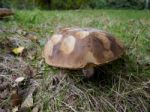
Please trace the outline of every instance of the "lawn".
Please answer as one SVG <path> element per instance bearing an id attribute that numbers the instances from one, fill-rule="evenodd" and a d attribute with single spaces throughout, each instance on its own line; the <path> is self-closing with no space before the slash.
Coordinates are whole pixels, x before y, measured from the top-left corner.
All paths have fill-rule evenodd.
<path id="1" fill-rule="evenodd" d="M 45 112 L 63 111 L 84 112 L 88 111 L 113 112 L 148 112 L 150 109 L 150 32 L 150 12 L 147 10 L 138 11 L 140 10 L 87 10 L 53 11 L 49 11 L 31 10 L 33 11 L 16 10 L 16 14 L 12 17 L 0 20 L 0 81 L 1 85 L 7 81 L 11 87 L 14 84 L 13 77 L 18 77 L 22 76 L 25 77 L 25 81 L 17 87 L 18 91 L 23 91 L 22 100 L 25 100 L 28 92 L 32 90 L 34 83 L 37 87 L 33 94 L 33 102 L 31 108 L 25 108 L 31 111 L 37 109 Z M 126 52 L 123 57 L 111 63 L 109 63 L 103 66 L 97 67 L 95 76 L 90 79 L 85 79 L 80 70 L 70 71 L 72 70 L 64 70 L 47 65 L 42 58 L 42 51 L 45 43 L 50 36 L 61 27 L 89 27 L 104 30 L 114 35 L 124 43 L 126 48 Z M 0 88 L 0 107 L 5 109 L 9 108 L 10 109 L 14 108 L 10 102 L 11 100 L 11 90 L 6 88 L 2 90 Z M 22 45 L 25 49 L 21 55 L 16 55 L 12 53 L 12 49 Z"/>

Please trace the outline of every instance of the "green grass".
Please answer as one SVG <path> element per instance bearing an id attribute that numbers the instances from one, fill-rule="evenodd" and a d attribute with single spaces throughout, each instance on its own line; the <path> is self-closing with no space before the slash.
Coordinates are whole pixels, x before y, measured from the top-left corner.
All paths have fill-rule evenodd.
<path id="1" fill-rule="evenodd" d="M 140 11 L 136 10 L 92 10 L 60 11 L 42 11 L 38 10 L 28 11 L 22 11 L 16 10 L 16 15 L 4 21 L 0 21 L 0 28 L 6 30 L 6 32 L 1 33 L 0 37 L 9 38 L 18 38 L 16 32 L 20 29 L 26 32 L 34 33 L 38 38 L 39 44 L 31 43 L 30 47 L 26 47 L 27 49 L 27 55 L 29 55 L 34 49 L 36 53 L 32 53 L 35 57 L 34 59 L 24 58 L 25 62 L 29 64 L 36 71 L 36 75 L 40 75 L 41 79 L 38 79 L 40 87 L 38 91 L 34 97 L 34 106 L 39 105 L 43 111 L 51 112 L 58 111 L 95 111 L 110 112 L 108 111 L 120 112 L 124 111 L 131 112 L 136 112 L 140 111 L 144 112 L 148 112 L 149 108 L 150 98 L 150 91 L 147 89 L 150 89 L 149 83 L 150 79 L 150 27 L 150 14 L 148 10 L 144 10 Z M 88 80 L 83 78 L 81 71 L 75 71 L 63 70 L 48 66 L 42 61 L 41 54 L 45 40 L 50 37 L 52 33 L 56 31 L 58 27 L 90 27 L 105 30 L 111 33 L 118 38 L 123 41 L 126 47 L 126 54 L 120 59 L 116 61 L 106 65 L 97 68 L 95 78 Z M 53 85 L 53 77 L 58 75 L 59 73 L 63 74 L 58 84 Z M 19 45 L 25 46 L 24 41 Z M 0 39 L 1 44 L 5 42 Z M 8 53 L 5 51 L 4 55 Z M 22 36 L 23 34 L 18 35 Z"/>

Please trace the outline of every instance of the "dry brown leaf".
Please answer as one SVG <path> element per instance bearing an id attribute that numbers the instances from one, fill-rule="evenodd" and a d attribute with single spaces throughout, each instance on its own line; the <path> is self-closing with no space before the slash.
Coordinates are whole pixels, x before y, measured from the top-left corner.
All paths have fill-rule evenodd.
<path id="1" fill-rule="evenodd" d="M 17 93 L 17 89 L 15 87 L 11 92 L 11 101 L 12 107 L 15 107 L 21 104 L 22 100 L 21 96 Z"/>
<path id="2" fill-rule="evenodd" d="M 39 112 L 40 106 L 38 105 L 36 106 L 32 109 L 32 112 Z"/>
<path id="3" fill-rule="evenodd" d="M 27 97 L 21 105 L 21 108 L 28 108 L 33 107 L 33 98 L 32 94 L 28 95 Z"/>

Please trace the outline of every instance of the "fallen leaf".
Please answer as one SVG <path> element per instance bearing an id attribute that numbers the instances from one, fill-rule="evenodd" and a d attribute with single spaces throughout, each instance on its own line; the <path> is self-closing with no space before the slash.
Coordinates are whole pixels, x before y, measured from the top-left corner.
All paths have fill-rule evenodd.
<path id="1" fill-rule="evenodd" d="M 21 105 L 21 108 L 29 108 L 33 107 L 33 95 L 36 90 L 37 90 L 38 84 L 36 81 L 32 80 L 31 81 L 31 85 L 29 91 L 28 89 L 28 94 L 24 101 Z"/>
<path id="2" fill-rule="evenodd" d="M 15 83 L 16 81 L 17 83 L 21 82 L 26 78 L 22 77 L 19 77 L 15 79 Z"/>
<path id="3" fill-rule="evenodd" d="M 13 53 L 17 55 L 22 53 L 24 49 L 24 47 L 17 47 L 19 48 L 14 48 L 12 51 Z"/>
<path id="4" fill-rule="evenodd" d="M 33 107 L 33 97 L 31 93 L 30 95 L 28 95 L 26 99 L 24 101 L 21 106 L 21 108 L 28 108 Z"/>
<path id="5" fill-rule="evenodd" d="M 39 112 L 39 108 L 40 108 L 38 105 L 36 106 L 32 109 L 32 112 Z"/>
<path id="6" fill-rule="evenodd" d="M 21 96 L 18 94 L 17 89 L 18 88 L 13 88 L 13 90 L 11 92 L 11 99 L 12 107 L 15 107 L 21 104 L 22 100 Z"/>

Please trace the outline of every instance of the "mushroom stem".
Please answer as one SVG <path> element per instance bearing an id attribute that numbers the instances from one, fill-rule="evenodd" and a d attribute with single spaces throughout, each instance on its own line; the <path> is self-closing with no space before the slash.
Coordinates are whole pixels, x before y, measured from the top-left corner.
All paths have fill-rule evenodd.
<path id="1" fill-rule="evenodd" d="M 82 71 L 85 77 L 88 78 L 92 77 L 94 74 L 94 68 L 92 67 L 86 67 L 82 69 Z"/>

